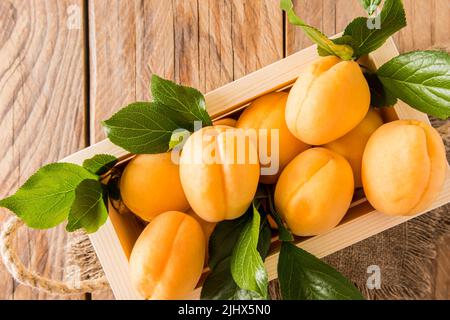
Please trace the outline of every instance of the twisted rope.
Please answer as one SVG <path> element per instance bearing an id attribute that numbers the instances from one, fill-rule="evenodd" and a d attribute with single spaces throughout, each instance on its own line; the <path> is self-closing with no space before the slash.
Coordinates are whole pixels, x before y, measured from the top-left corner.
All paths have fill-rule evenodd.
<path id="1" fill-rule="evenodd" d="M 13 245 L 13 241 L 18 231 L 24 224 L 21 220 L 16 217 L 12 217 L 8 221 L 4 223 L 3 228 L 0 234 L 0 253 L 4 264 L 13 277 L 20 283 L 40 290 L 51 294 L 68 295 L 79 294 L 101 290 L 108 288 L 108 280 L 104 277 L 88 280 L 67 282 L 50 279 L 42 276 L 25 267 L 18 255 Z"/>

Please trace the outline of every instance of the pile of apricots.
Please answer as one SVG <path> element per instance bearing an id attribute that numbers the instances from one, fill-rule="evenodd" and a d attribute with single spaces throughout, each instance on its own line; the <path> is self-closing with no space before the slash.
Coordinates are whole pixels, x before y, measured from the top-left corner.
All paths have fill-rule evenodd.
<path id="1" fill-rule="evenodd" d="M 389 215 L 414 215 L 427 209 L 440 192 L 446 175 L 447 162 L 444 145 L 438 133 L 427 124 L 412 120 L 400 120 L 384 124 L 378 111 L 370 107 L 370 90 L 359 65 L 352 61 L 343 61 L 336 57 L 324 57 L 315 61 L 301 74 L 289 93 L 277 92 L 260 97 L 247 107 L 238 120 L 226 119 L 215 122 L 213 127 L 203 128 L 190 136 L 183 147 L 179 164 L 172 162 L 171 153 L 135 156 L 124 169 L 120 184 L 121 195 L 124 203 L 132 212 L 149 223 L 138 239 L 130 257 L 131 279 L 138 292 L 146 299 L 182 299 L 195 288 L 204 268 L 209 238 L 217 222 L 235 219 L 243 215 L 251 204 L 259 183 L 275 185 L 275 207 L 289 229 L 297 236 L 315 236 L 329 231 L 338 225 L 350 207 L 355 189 L 362 187 L 369 202 L 376 210 Z M 224 151 L 234 138 L 225 132 L 238 129 L 279 129 L 279 150 L 268 150 L 272 154 L 278 151 L 279 169 L 277 173 L 261 176 L 260 170 L 270 164 L 248 160 L 258 153 L 259 144 L 245 143 L 245 161 L 224 157 Z M 205 151 L 222 161 L 216 162 L 201 161 Z"/>

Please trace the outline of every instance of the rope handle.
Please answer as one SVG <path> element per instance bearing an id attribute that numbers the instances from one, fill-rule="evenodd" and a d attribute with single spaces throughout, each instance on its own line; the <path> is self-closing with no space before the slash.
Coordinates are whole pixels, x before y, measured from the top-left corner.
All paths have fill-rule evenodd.
<path id="1" fill-rule="evenodd" d="M 25 224 L 18 218 L 14 216 L 5 222 L 2 230 L 0 234 L 0 252 L 4 264 L 13 277 L 20 283 L 40 290 L 50 294 L 69 295 L 80 294 L 88 292 L 92 292 L 105 289 L 109 286 L 106 277 L 102 277 L 94 279 L 75 282 L 69 282 L 59 281 L 44 277 L 29 269 L 22 263 L 13 245 L 13 241 L 17 235 L 17 231 Z"/>

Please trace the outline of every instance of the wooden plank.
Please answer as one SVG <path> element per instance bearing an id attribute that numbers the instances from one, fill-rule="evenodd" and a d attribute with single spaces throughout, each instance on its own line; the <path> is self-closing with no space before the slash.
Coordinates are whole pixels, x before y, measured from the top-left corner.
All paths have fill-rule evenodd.
<path id="1" fill-rule="evenodd" d="M 166 78 L 175 79 L 175 42 L 174 7 L 179 5 L 173 1 L 167 1 L 149 0 L 147 1 L 139 1 L 139 5 L 136 9 L 136 13 L 139 23 L 137 24 L 136 35 L 137 39 L 136 46 L 137 65 L 136 88 L 136 93 L 137 99 L 147 100 L 150 99 L 149 80 L 152 74 L 156 74 Z M 197 25 L 196 21 L 188 21 L 192 24 Z M 192 36 L 191 41 L 198 43 Z M 189 28 L 191 33 L 196 31 Z M 177 29 L 177 33 L 180 33 L 180 29 Z M 176 40 L 179 41 L 180 35 Z M 191 16 L 195 13 L 191 12 Z M 184 26 L 177 26 L 181 28 Z M 178 64 L 180 63 L 178 58 Z"/>
<path id="2" fill-rule="evenodd" d="M 450 37 L 449 33 L 450 27 L 450 1 L 446 0 L 434 0 L 432 8 L 432 19 L 431 17 L 432 27 L 431 34 L 433 46 L 447 46 L 447 49 L 450 45 Z"/>
<path id="3" fill-rule="evenodd" d="M 357 17 L 361 16 L 365 16 L 367 15 L 361 5 L 359 0 L 336 0 L 336 23 L 335 21 L 336 29 L 336 33 L 343 32 L 345 28 L 351 21 Z"/>
<path id="4" fill-rule="evenodd" d="M 234 68 L 233 61 L 234 59 L 232 29 L 233 31 L 233 10 L 235 10 L 231 1 L 220 0 L 218 1 L 205 1 L 199 8 L 199 66 L 198 70 L 199 78 L 199 89 L 204 92 L 208 92 L 213 90 L 232 81 L 234 74 Z"/>
<path id="5" fill-rule="evenodd" d="M 106 118 L 125 104 L 138 99 L 150 99 L 148 88 L 150 78 L 153 73 L 172 79 L 180 83 L 196 87 L 204 92 L 210 91 L 275 61 L 283 58 L 283 17 L 276 1 L 268 0 L 255 0 L 250 3 L 244 0 L 182 0 L 164 1 L 156 0 L 142 1 L 136 0 L 130 1 L 89 0 L 90 31 L 91 87 L 91 133 L 92 141 L 98 141 L 105 136 L 97 122 Z M 92 299 L 109 298 L 112 296 L 94 294 Z M 125 72 L 119 70 L 125 64 Z"/>
<path id="6" fill-rule="evenodd" d="M 136 75 L 136 22 L 135 7 L 141 1 L 113 1 L 105 0 L 95 1 L 91 0 L 88 2 L 89 32 L 90 86 L 90 134 L 91 142 L 100 140 L 105 137 L 100 122 L 128 103 L 136 100 L 136 91 L 135 87 Z"/>
<path id="7" fill-rule="evenodd" d="M 395 38 L 401 52 L 406 52 L 416 50 L 422 50 L 436 46 L 450 44 L 450 2 L 446 0 L 431 0 L 427 1 L 413 0 L 403 0 L 407 16 L 408 26 L 401 31 Z"/>
<path id="8" fill-rule="evenodd" d="M 283 58 L 283 17 L 278 1 L 268 0 L 256 0 L 251 2 L 240 0 L 234 0 L 232 3 L 232 36 L 233 44 L 232 48 L 233 54 L 233 80 L 240 78 L 245 75 Z M 220 20 L 220 16 L 215 18 Z"/>
<path id="9" fill-rule="evenodd" d="M 397 42 L 401 52 L 405 52 L 415 50 L 422 50 L 431 47 L 433 43 L 432 34 L 432 21 L 436 18 L 434 18 L 432 9 L 436 2 L 433 0 L 424 1 L 408 0 L 403 1 L 407 15 L 407 21 L 410 22 L 408 26 L 402 30 L 397 34 L 395 39 Z"/>
<path id="10" fill-rule="evenodd" d="M 337 33 L 335 25 L 336 17 L 335 13 L 336 9 L 336 4 L 334 0 L 318 0 L 314 1 L 304 0 L 293 0 L 295 12 L 307 23 L 319 29 L 327 35 L 330 36 Z M 305 34 L 301 29 L 290 24 L 286 19 L 285 23 L 286 35 L 286 54 L 289 55 L 312 45 L 313 43 Z"/>
<path id="11" fill-rule="evenodd" d="M 29 1 L 13 0 L 0 2 L 0 84 L 0 140 L 3 144 L 0 160 L 0 197 L 10 194 L 43 164 L 55 161 L 85 146 L 85 69 L 83 45 L 84 38 L 83 27 L 83 0 L 37 0 Z M 61 227 L 45 232 L 30 231 L 25 229 L 20 233 L 17 248 L 25 264 L 42 275 L 58 279 L 62 277 L 64 272 L 64 247 L 66 240 L 66 231 Z M 0 299 L 54 299 L 63 297 L 47 295 L 14 282 L 0 263 Z M 4 221 L 9 214 L 3 208 L 0 212 L 0 222 Z M 73 298 L 84 298 L 82 294 Z"/>
<path id="12" fill-rule="evenodd" d="M 2 197 L 8 194 L 17 187 L 18 169 L 18 158 L 13 156 L 13 151 L 14 139 L 13 141 L 14 131 L 13 127 L 14 119 L 12 110 L 6 106 L 3 98 L 0 103 L 0 125 L 4 129 L 0 131 L 0 139 L 6 147 L 6 151 L 0 159 L 0 196 Z M 15 8 L 4 2 L 0 2 L 0 48 L 3 48 L 5 44 L 11 36 L 12 30 L 15 23 Z M 13 299 L 14 283 L 10 275 L 3 265 L 0 263 L 0 300 Z M 6 210 L 0 209 L 0 224 L 4 222 L 7 217 Z M 0 71 L 2 75 L 5 69 L 1 61 Z M 0 78 L 0 84 L 4 86 L 3 75 Z M 0 97 L 3 96 L 3 90 L 0 90 Z M 0 49 L 1 54 L 4 49 Z"/>
<path id="13" fill-rule="evenodd" d="M 355 18 L 365 14 L 358 0 L 317 0 L 313 1 L 307 0 L 293 0 L 296 13 L 305 20 L 309 24 L 319 29 L 327 35 L 331 36 L 338 33 L 343 32 L 347 24 Z M 308 38 L 300 28 L 293 26 L 286 21 L 286 52 L 289 55 L 312 45 L 312 41 Z"/>

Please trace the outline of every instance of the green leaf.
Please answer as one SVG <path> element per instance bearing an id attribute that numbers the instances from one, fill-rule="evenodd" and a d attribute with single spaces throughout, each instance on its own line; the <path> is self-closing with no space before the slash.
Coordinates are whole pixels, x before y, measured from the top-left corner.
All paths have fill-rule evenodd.
<path id="1" fill-rule="evenodd" d="M 253 204 L 253 218 L 247 222 L 238 239 L 231 258 L 231 272 L 234 280 L 240 288 L 256 292 L 263 297 L 268 297 L 268 275 L 261 256 L 257 249 L 260 230 L 260 215 L 255 206 Z"/>
<path id="2" fill-rule="evenodd" d="M 400 99 L 408 104 L 412 107 L 427 114 L 443 119 L 447 119 L 450 115 L 450 54 L 438 51 L 418 51 L 401 55 L 384 64 L 377 72 L 378 76 L 384 87 L 388 90 L 390 94 Z"/>
<path id="3" fill-rule="evenodd" d="M 80 166 L 68 163 L 55 163 L 44 166 L 40 169 L 28 179 L 22 187 L 13 195 L 0 201 L 0 207 L 4 207 L 9 209 L 25 222 L 28 227 L 38 229 L 46 229 L 54 227 L 67 219 L 73 202 L 75 198 L 75 190 L 80 183 L 84 180 L 89 179 L 97 180 L 98 176 L 92 173 Z"/>
<path id="4" fill-rule="evenodd" d="M 116 163 L 117 163 L 118 159 L 114 156 L 106 154 L 99 154 L 89 159 L 86 159 L 83 163 L 83 167 L 89 171 L 93 173 L 98 175 L 102 175 L 106 173 L 113 168 Z"/>
<path id="5" fill-rule="evenodd" d="M 372 15 L 376 10 L 379 5 L 380 5 L 381 1 L 382 0 L 359 0 L 362 5 L 369 15 Z"/>
<path id="6" fill-rule="evenodd" d="M 137 102 L 129 105 L 118 112 L 109 119 L 103 122 L 109 139 L 115 144 L 132 153 L 139 154 L 150 154 L 166 152 L 177 145 L 180 137 L 174 134 L 175 129 L 184 129 L 188 131 L 192 131 L 197 128 L 195 124 L 196 121 L 201 121 L 202 125 L 208 126 L 213 124 L 206 110 L 204 96 L 197 90 L 193 88 L 178 85 L 172 82 L 153 75 L 151 88 L 154 102 Z"/>
<path id="7" fill-rule="evenodd" d="M 217 263 L 214 268 L 210 273 L 203 284 L 201 294 L 201 300 L 232 300 L 239 289 L 238 287 L 232 278 L 230 270 L 230 258 L 232 257 L 228 257 L 223 260 Z"/>
<path id="8" fill-rule="evenodd" d="M 120 110 L 109 119 L 103 122 L 107 132 L 108 137 L 113 143 L 134 154 L 151 154 L 167 152 L 169 149 L 169 143 L 173 132 L 181 127 L 171 117 L 172 113 L 163 106 L 157 103 L 145 102 L 136 102 Z"/>
<path id="9" fill-rule="evenodd" d="M 75 191 L 75 199 L 72 205 L 68 218 L 68 223 L 66 227 L 67 231 L 72 232 L 82 228 L 88 233 L 96 232 L 106 221 L 108 216 L 108 212 L 104 200 L 106 194 L 101 183 L 96 180 L 83 180 L 78 186 Z"/>
<path id="10" fill-rule="evenodd" d="M 210 239 L 209 248 L 209 266 L 211 270 L 202 286 L 201 299 L 212 300 L 220 299 L 225 300 L 256 300 L 267 299 L 255 292 L 239 288 L 231 274 L 231 255 L 243 229 L 251 217 L 250 209 L 245 215 L 235 220 L 222 222 L 217 225 Z M 258 243 L 258 250 L 263 258 L 266 257 L 270 246 L 271 234 L 270 228 L 267 222 L 263 221 L 260 228 L 260 233 Z"/>
<path id="11" fill-rule="evenodd" d="M 202 300 L 263 300 L 264 298 L 254 292 L 239 288 L 233 279 L 230 269 L 230 263 L 231 257 L 228 257 L 216 264 L 216 268 L 208 276 L 202 286 L 201 297 Z"/>
<path id="12" fill-rule="evenodd" d="M 350 36 L 343 36 L 335 39 L 331 39 L 332 42 L 338 45 L 348 45 L 350 46 L 352 42 L 352 37 Z M 335 55 L 327 51 L 320 47 L 318 47 L 318 54 L 323 57 L 333 55 Z"/>
<path id="13" fill-rule="evenodd" d="M 372 73 L 365 72 L 364 75 L 369 86 L 371 95 L 371 106 L 378 108 L 394 106 L 397 102 L 397 98 L 393 96 L 386 90 L 376 74 Z"/>
<path id="14" fill-rule="evenodd" d="M 261 223 L 258 240 L 257 249 L 263 260 L 266 258 L 269 252 L 271 243 L 272 234 L 269 222 L 265 216 Z"/>
<path id="15" fill-rule="evenodd" d="M 164 106 L 175 114 L 179 115 L 177 122 L 181 124 L 181 127 L 190 131 L 194 131 L 194 121 L 201 121 L 204 126 L 209 126 L 213 124 L 210 117 L 206 110 L 206 104 L 203 94 L 196 89 L 179 85 L 169 80 L 164 79 L 154 74 L 151 81 L 151 90 L 154 101 L 159 103 Z"/>
<path id="16" fill-rule="evenodd" d="M 281 248 L 278 264 L 278 274 L 281 292 L 284 300 L 362 300 L 364 298 L 354 285 L 341 274 L 333 268 L 307 252 L 288 242 L 283 242 Z"/>
<path id="17" fill-rule="evenodd" d="M 352 36 L 352 43 L 351 45 L 354 51 L 354 57 L 358 58 L 369 53 L 374 51 L 382 46 L 388 38 L 406 26 L 406 17 L 403 5 L 401 0 L 386 0 L 380 15 L 374 18 L 359 17 L 352 21 L 347 27 L 344 33 L 344 36 Z M 373 28 L 369 29 L 370 21 L 380 21 L 379 29 L 374 22 Z"/>
<path id="18" fill-rule="evenodd" d="M 334 55 L 339 57 L 344 60 L 351 60 L 353 56 L 353 50 L 350 46 L 346 45 L 339 45 L 335 43 L 331 40 L 327 38 L 324 34 L 317 29 L 311 26 L 306 24 L 302 19 L 295 14 L 294 10 L 294 6 L 291 0 L 280 0 L 280 8 L 286 12 L 288 19 L 291 24 L 299 26 L 312 41 L 317 44 L 321 51 L 321 52 L 325 52 L 329 55 Z"/>
<path id="19" fill-rule="evenodd" d="M 210 269 L 214 269 L 219 262 L 223 260 L 227 257 L 232 255 L 233 250 L 240 236 L 241 232 L 246 224 L 250 217 L 247 213 L 241 217 L 235 220 L 225 221 L 218 223 L 213 232 L 210 238 L 209 243 L 209 259 L 208 264 Z"/>

